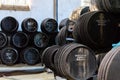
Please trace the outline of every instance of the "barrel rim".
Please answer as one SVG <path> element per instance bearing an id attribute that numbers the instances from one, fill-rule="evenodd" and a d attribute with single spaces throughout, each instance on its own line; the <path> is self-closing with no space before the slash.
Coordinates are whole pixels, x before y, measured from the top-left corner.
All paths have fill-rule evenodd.
<path id="1" fill-rule="evenodd" d="M 7 33 L 12 33 L 17 31 L 19 24 L 17 20 L 13 17 L 11 16 L 6 16 L 8 17 L 4 17 L 1 22 L 1 27 L 2 31 L 6 32 Z M 9 32 L 7 29 L 7 32 L 3 26 L 3 24 L 6 22 L 3 22 L 7 19 L 11 19 L 14 20 L 16 24 L 13 30 L 9 30 Z"/>
<path id="2" fill-rule="evenodd" d="M 10 66 L 16 63 L 19 57 L 19 53 L 18 53 L 17 49 L 16 49 L 12 47 L 6 47 L 1 50 L 1 54 L 0 54 L 2 62 L 5 64 Z M 14 63 L 10 63 L 6 62 L 2 56 L 4 55 L 4 51 L 6 50 L 10 50 L 8 49 L 13 50 L 14 50 L 14 51 L 16 54 L 17 55 L 14 61 L 12 62 Z"/>
<path id="3" fill-rule="evenodd" d="M 38 28 L 38 24 L 36 20 L 33 18 L 25 18 L 22 22 L 21 27 L 22 25 L 22 29 L 25 33 L 26 32 L 30 33 L 37 32 Z M 36 27 L 34 31 L 29 31 L 25 26 L 27 25 L 25 25 L 27 21 L 31 21 L 30 20 L 36 24 Z"/>
<path id="4" fill-rule="evenodd" d="M 23 62 L 24 62 L 29 65 L 35 65 L 38 61 L 40 57 L 41 56 L 38 56 L 36 57 L 36 61 L 33 63 L 29 62 L 28 58 L 27 60 L 25 56 L 27 53 L 28 52 L 26 51 L 33 50 L 38 53 L 35 54 L 39 55 L 39 52 L 37 48 L 33 47 L 28 47 L 26 48 L 22 51 L 22 56 L 20 57 L 23 57 Z"/>
<path id="5" fill-rule="evenodd" d="M 19 31 L 15 33 L 12 37 L 12 42 L 15 47 L 22 48 L 27 46 L 29 42 L 29 39 L 27 34 L 23 32 Z M 27 41 L 26 42 L 25 44 L 21 46 L 17 45 L 16 44 L 14 40 L 15 40 L 16 35 L 18 35 L 21 34 L 25 36 Z"/>
<path id="6" fill-rule="evenodd" d="M 41 23 L 40 27 L 42 32 L 47 33 L 47 34 L 50 33 L 56 33 L 58 28 L 58 23 L 55 19 L 51 18 L 45 18 Z M 49 32 L 45 27 L 46 26 L 45 23 L 49 21 L 54 21 L 56 25 L 55 26 L 54 30 L 51 31 L 53 32 Z"/>
<path id="7" fill-rule="evenodd" d="M 34 37 L 34 41 L 33 41 L 35 46 L 39 48 L 43 48 L 47 47 L 49 42 L 49 38 L 48 35 L 43 32 L 39 32 L 35 34 Z M 45 36 L 46 39 L 47 37 L 45 44 L 46 45 L 41 46 L 40 44 L 40 47 L 37 43 L 36 45 L 35 39 L 37 35 L 39 35 L 40 34 Z"/>

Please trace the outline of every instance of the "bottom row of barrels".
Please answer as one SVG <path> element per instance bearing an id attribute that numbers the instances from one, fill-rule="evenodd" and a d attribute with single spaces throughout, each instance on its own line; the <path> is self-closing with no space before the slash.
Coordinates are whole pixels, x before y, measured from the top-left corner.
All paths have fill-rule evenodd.
<path id="1" fill-rule="evenodd" d="M 51 69 L 54 73 L 54 74 L 59 76 L 62 77 L 66 78 L 68 80 L 93 80 L 95 79 L 92 78 L 96 76 L 95 80 L 116 80 L 120 80 L 120 65 L 119 67 L 120 59 L 120 46 L 117 46 L 113 48 L 106 54 L 107 53 L 102 53 L 98 55 L 99 54 L 95 55 L 95 54 L 91 49 L 84 45 L 76 43 L 69 43 L 71 44 L 66 44 L 62 46 L 54 45 L 45 49 L 42 54 L 41 58 L 42 62 L 46 67 L 47 68 Z"/>
<path id="2" fill-rule="evenodd" d="M 22 62 L 20 61 L 21 59 L 23 63 L 25 63 L 29 65 L 33 65 L 39 62 L 40 60 L 40 55 L 39 57 L 40 54 L 38 50 L 39 49 L 37 49 L 33 47 L 29 47 L 25 49 L 23 51 L 22 50 L 20 54 L 19 51 L 16 49 L 11 47 L 7 47 L 3 49 L 2 49 L 0 53 L 1 61 L 2 63 L 8 65 L 12 65 L 18 62 Z"/>
<path id="3" fill-rule="evenodd" d="M 37 48 L 32 47 L 28 47 L 23 50 L 19 53 L 20 52 L 16 49 L 12 47 L 7 47 L 1 50 L 0 53 L 1 60 L 3 64 L 12 65 L 16 63 L 17 63 L 18 60 L 20 60 L 19 57 L 25 63 L 30 64 L 28 65 L 33 65 L 41 61 L 46 67 L 51 69 L 54 73 L 54 74 L 65 78 L 69 80 L 91 80 L 90 78 L 98 74 L 97 78 L 99 79 L 97 80 L 119 80 L 120 76 L 119 78 L 120 69 L 119 64 L 118 66 L 120 60 L 119 55 L 120 57 L 120 48 L 119 46 L 114 48 L 107 53 L 103 58 L 100 63 L 100 65 L 98 65 L 98 61 L 94 52 L 88 47 L 84 45 L 76 43 L 69 43 L 71 44 L 66 44 L 62 46 L 56 45 L 55 45 L 48 47 L 41 53 L 40 52 Z"/>

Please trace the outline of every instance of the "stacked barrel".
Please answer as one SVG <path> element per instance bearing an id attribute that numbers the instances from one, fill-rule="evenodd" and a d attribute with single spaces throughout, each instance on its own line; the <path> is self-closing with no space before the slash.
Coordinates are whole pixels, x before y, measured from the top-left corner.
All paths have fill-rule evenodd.
<path id="1" fill-rule="evenodd" d="M 74 42 L 73 35 L 72 36 L 73 29 L 75 25 L 75 22 L 67 18 L 66 18 L 62 20 L 59 25 L 59 32 L 56 37 L 56 44 L 59 45 L 64 45 L 68 43 Z"/>
<path id="2" fill-rule="evenodd" d="M 112 44 L 117 43 L 120 41 L 120 36 L 119 38 L 120 30 L 120 15 L 119 17 L 120 11 L 120 1 L 118 0 L 115 1 L 111 0 L 91 0 L 98 9 L 96 11 L 92 11 L 87 8 L 89 7 L 85 7 L 80 13 L 80 17 L 77 20 L 73 21 L 66 18 L 62 20 L 59 26 L 59 30 L 60 30 L 56 38 L 56 45 L 46 48 L 42 54 L 42 61 L 45 65 L 46 67 L 51 69 L 55 74 L 65 78 L 69 80 L 95 80 L 90 77 L 92 77 L 98 74 L 98 80 L 114 80 L 112 79 L 119 80 L 120 78 L 117 69 L 119 70 L 120 69 L 118 65 L 116 64 L 119 64 L 119 48 L 114 49 L 111 51 L 110 51 L 112 48 Z M 73 27 L 71 27 L 71 22 L 73 25 Z M 100 64 L 100 69 L 98 71 L 99 66 Z M 108 53 L 105 57 L 105 55 L 108 51 Z M 114 75 L 113 77 L 111 76 Z M 116 72 L 117 70 L 117 74 Z"/>
<path id="3" fill-rule="evenodd" d="M 43 32 L 38 31 L 38 25 L 37 21 L 33 18 L 27 18 L 23 20 L 21 25 L 22 31 L 19 31 L 18 29 L 19 25 L 17 20 L 13 17 L 9 16 L 5 17 L 1 20 L 1 24 L 0 41 L 0 55 L 2 64 L 8 65 L 12 65 L 20 63 L 24 63 L 30 65 L 34 65 L 41 62 L 41 56 L 42 52 L 47 46 L 56 44 L 54 43 L 55 44 L 51 43 L 50 45 L 50 41 L 49 40 L 51 39 L 48 34 L 43 31 Z M 54 21 L 49 24 L 47 24 L 47 26 L 47 27 L 46 26 L 46 23 L 43 24 L 45 25 L 44 27 L 49 28 L 49 30 L 51 28 L 55 28 L 55 33 L 54 33 L 52 32 L 54 31 L 48 31 L 56 35 L 57 31 L 57 23 L 54 19 L 51 20 L 54 20 Z M 55 39 L 55 37 L 56 36 L 51 37 Z M 51 24 L 51 27 L 48 26 L 49 25 Z M 55 41 L 56 40 L 52 41 L 55 42 Z M 50 20 L 49 18 L 48 20 Z"/>
<path id="4" fill-rule="evenodd" d="M 95 53 L 93 50 L 88 47 L 82 44 L 76 43 L 75 44 L 75 39 L 74 39 L 72 34 L 73 34 L 74 27 L 76 26 L 76 22 L 73 21 L 67 18 L 66 18 L 62 20 L 59 25 L 59 32 L 56 37 L 56 45 L 50 46 L 45 49 L 42 54 L 41 59 L 42 63 L 46 66 L 44 67 L 51 69 L 54 73 L 55 75 L 65 78 L 69 80 L 91 80 L 91 79 L 94 75 L 96 72 L 97 68 L 97 64 L 96 60 Z"/>
<path id="5" fill-rule="evenodd" d="M 120 15 L 119 17 L 120 13 L 120 1 L 118 0 L 92 0 L 92 2 L 94 2 L 97 8 L 105 13 L 106 13 L 107 17 L 109 14 L 109 22 L 110 26 L 105 26 L 108 27 L 112 26 L 110 33 L 111 33 L 110 37 L 107 41 L 108 43 L 111 39 L 112 40 L 111 42 L 111 46 L 114 43 L 116 43 L 120 41 L 120 36 L 119 38 L 120 30 Z M 120 73 L 119 69 L 120 70 L 119 66 L 120 67 L 118 64 L 119 64 L 119 58 L 120 60 L 119 54 L 120 54 L 119 50 L 120 52 L 120 47 L 118 46 L 116 47 L 115 47 L 108 52 L 107 53 L 103 59 L 101 61 L 100 66 L 98 70 L 98 78 L 96 79 L 101 80 L 114 80 L 112 79 L 119 80 L 120 78 L 119 73 Z M 105 30 L 108 31 L 108 30 L 109 29 Z"/>
<path id="6" fill-rule="evenodd" d="M 49 45 L 47 46 L 53 46 L 51 45 L 56 44 L 55 39 L 56 35 L 57 37 L 58 31 L 58 24 L 56 20 L 51 18 L 47 18 L 43 20 L 41 24 L 41 30 L 42 32 L 47 34 L 49 38 Z"/>
<path id="7" fill-rule="evenodd" d="M 14 47 L 16 46 L 11 45 L 12 43 L 12 37 L 17 31 L 19 25 L 16 19 L 10 16 L 3 18 L 1 22 L 1 31 L 2 29 L 1 34 L 1 49 L 0 47 L 1 51 L 0 50 L 1 59 L 2 63 L 8 65 L 12 65 L 16 63 L 17 62 L 18 62 L 19 55 L 18 50 Z"/>

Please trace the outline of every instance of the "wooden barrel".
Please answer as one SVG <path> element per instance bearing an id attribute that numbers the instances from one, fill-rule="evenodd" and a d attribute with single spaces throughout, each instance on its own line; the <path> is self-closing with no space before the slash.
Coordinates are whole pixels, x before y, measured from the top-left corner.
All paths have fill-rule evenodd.
<path id="1" fill-rule="evenodd" d="M 43 20 L 41 24 L 41 31 L 48 34 L 49 33 L 54 33 L 58 32 L 57 28 L 58 30 L 58 24 L 56 20 L 51 18 L 47 18 Z"/>
<path id="2" fill-rule="evenodd" d="M 75 26 L 75 22 L 69 20 L 67 24 L 65 25 L 67 26 L 62 27 L 58 34 L 57 33 L 56 40 L 56 44 L 59 45 L 63 45 L 69 43 L 74 42 L 74 41 L 72 33 Z"/>
<path id="3" fill-rule="evenodd" d="M 114 18 L 112 20 L 114 28 L 115 27 L 117 27 L 118 33 L 119 34 L 115 34 L 119 37 L 117 38 L 116 39 L 117 42 L 114 43 L 118 43 L 119 40 L 120 42 L 120 36 L 119 38 L 120 30 L 120 15 L 110 15 Z"/>
<path id="4" fill-rule="evenodd" d="M 51 69 L 52 70 L 56 73 L 55 69 L 54 60 L 55 53 L 57 52 L 60 46 L 56 45 L 52 45 L 54 46 L 51 46 L 45 49 L 42 54 L 41 61 L 44 65 L 45 64 L 46 67 Z"/>
<path id="5" fill-rule="evenodd" d="M 76 24 L 76 26 L 73 31 L 73 36 L 76 41 L 76 42 L 84 44 L 88 46 L 94 50 L 98 50 L 99 49 L 101 51 L 106 52 L 111 49 L 112 45 L 112 43 L 117 42 L 116 40 L 118 32 L 117 27 L 113 26 L 112 18 L 106 13 L 102 11 L 92 11 L 94 12 L 90 12 L 83 15 L 79 18 Z"/>
<path id="6" fill-rule="evenodd" d="M 2 32 L 0 32 L 0 49 L 6 46 L 8 40 L 6 34 Z"/>
<path id="7" fill-rule="evenodd" d="M 8 34 L 11 33 L 16 32 L 18 28 L 18 22 L 14 17 L 8 16 L 4 18 L 3 18 L 1 22 L 1 27 L 2 31 Z"/>
<path id="8" fill-rule="evenodd" d="M 56 44 L 56 37 L 58 33 L 57 31 L 56 33 L 52 34 L 47 34 L 47 35 L 49 39 L 49 41 L 48 46 L 51 46 Z"/>
<path id="9" fill-rule="evenodd" d="M 120 74 L 119 76 L 120 72 L 119 69 L 120 71 L 120 67 L 118 65 L 120 62 L 119 63 L 120 57 L 119 59 L 120 53 L 120 47 L 115 47 L 117 48 L 114 48 L 107 53 L 103 59 L 100 65 L 100 67 L 98 73 L 98 80 L 119 80 L 120 78 Z"/>
<path id="10" fill-rule="evenodd" d="M 18 48 L 22 48 L 27 46 L 29 41 L 29 39 L 26 33 L 19 31 L 20 32 L 16 32 L 12 37 L 11 41 L 14 46 Z"/>
<path id="11" fill-rule="evenodd" d="M 23 61 L 23 62 L 29 65 L 34 65 L 38 63 L 40 59 L 40 57 L 38 49 L 37 49 L 33 47 L 29 47 L 25 48 L 23 51 L 22 49 L 21 58 Z"/>
<path id="12" fill-rule="evenodd" d="M 2 63 L 7 65 L 11 65 L 15 64 L 18 60 L 19 55 L 17 50 L 15 48 L 11 47 L 4 47 L 6 48 L 2 49 L 0 53 L 1 57 Z"/>
<path id="13" fill-rule="evenodd" d="M 32 18 L 27 18 L 23 20 L 22 23 L 22 30 L 27 33 L 32 33 L 37 32 L 38 26 L 38 24 L 36 20 Z"/>
<path id="14" fill-rule="evenodd" d="M 66 37 L 67 35 L 66 34 L 67 30 L 66 32 L 66 27 L 63 27 L 59 32 L 56 37 L 56 44 L 58 45 L 62 45 L 66 44 Z"/>
<path id="15" fill-rule="evenodd" d="M 70 43 L 72 44 L 68 44 L 63 46 L 59 49 L 55 55 L 54 62 L 56 68 L 59 75 L 60 74 L 62 76 L 63 76 L 69 80 L 85 80 L 91 77 L 95 73 L 96 69 L 97 68 L 95 55 L 93 51 L 87 47 L 83 45 L 74 43 Z"/>
<path id="16" fill-rule="evenodd" d="M 55 74 L 65 78 L 69 80 L 85 80 L 91 77 L 92 77 L 96 70 L 97 66 L 95 55 L 93 51 L 89 48 L 83 45 L 75 43 L 70 43 L 72 44 L 65 44 L 65 45 L 60 47 L 56 45 L 54 46 L 49 47 L 46 49 L 45 50 L 42 55 L 42 62 L 45 63 L 46 67 L 47 67 L 53 70 Z"/>
<path id="17" fill-rule="evenodd" d="M 85 6 L 85 7 L 81 9 L 80 15 L 81 15 L 87 12 L 90 12 L 90 10 L 89 6 Z"/>
<path id="18" fill-rule="evenodd" d="M 69 20 L 69 18 L 64 18 L 66 19 L 62 19 L 59 25 L 59 30 L 61 30 L 61 28 L 62 28 L 67 25 L 67 24 Z"/>
<path id="19" fill-rule="evenodd" d="M 93 3 L 95 1 L 96 5 L 96 7 L 100 10 L 107 11 L 105 12 L 115 13 L 119 14 L 120 12 L 120 1 L 118 0 L 97 0 L 93 0 Z"/>
<path id="20" fill-rule="evenodd" d="M 48 36 L 44 33 L 42 32 L 37 32 L 39 33 L 35 34 L 34 39 L 33 41 L 35 46 L 39 48 L 44 48 L 48 46 L 49 40 Z"/>

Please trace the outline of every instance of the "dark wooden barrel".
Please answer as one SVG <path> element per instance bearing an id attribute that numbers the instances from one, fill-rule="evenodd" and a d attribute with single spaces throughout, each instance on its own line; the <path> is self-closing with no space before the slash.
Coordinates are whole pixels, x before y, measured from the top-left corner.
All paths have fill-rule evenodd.
<path id="1" fill-rule="evenodd" d="M 34 42 L 33 40 L 35 46 L 39 48 L 44 48 L 48 46 L 49 40 L 48 36 L 44 33 L 42 32 L 37 32 L 39 33 L 35 34 L 34 38 Z"/>
<path id="2" fill-rule="evenodd" d="M 119 14 L 120 12 L 120 1 L 118 0 L 93 0 L 93 1 L 96 5 L 96 7 L 100 10 L 107 11 L 105 12 L 115 13 Z"/>
<path id="3" fill-rule="evenodd" d="M 60 47 L 57 45 L 52 46 L 45 49 L 42 55 L 42 61 L 46 66 L 47 67 L 53 70 L 55 74 L 65 78 L 69 80 L 85 80 L 91 77 L 92 77 L 96 70 L 97 66 L 95 55 L 93 51 L 89 48 L 83 45 L 75 43 L 70 43 L 72 44 L 65 44 L 65 45 Z"/>
<path id="4" fill-rule="evenodd" d="M 72 34 L 75 24 L 75 22 L 69 20 L 69 22 L 65 25 L 67 26 L 62 27 L 58 34 L 57 33 L 56 40 L 56 44 L 59 45 L 63 45 L 69 43 L 74 42 L 73 35 Z"/>
<path id="5" fill-rule="evenodd" d="M 23 20 L 22 23 L 22 30 L 27 33 L 32 33 L 37 32 L 38 26 L 38 24 L 36 20 L 32 18 L 27 18 Z"/>
<path id="6" fill-rule="evenodd" d="M 47 34 L 47 35 L 49 39 L 48 47 L 49 46 L 51 46 L 56 44 L 56 40 L 55 40 L 58 33 L 58 32 L 54 34 Z"/>
<path id="7" fill-rule="evenodd" d="M 18 48 L 22 48 L 27 46 L 29 41 L 29 39 L 26 33 L 19 31 L 20 32 L 16 32 L 12 37 L 11 41 L 14 46 Z"/>
<path id="8" fill-rule="evenodd" d="M 120 62 L 119 63 L 120 57 L 119 59 L 120 53 L 120 47 L 115 47 L 117 48 L 114 48 L 107 53 L 103 59 L 100 65 L 100 67 L 98 73 L 98 80 L 119 80 L 120 79 L 120 75 L 118 74 L 120 74 L 119 69 L 120 71 L 120 67 L 118 65 Z"/>
<path id="9" fill-rule="evenodd" d="M 83 15 L 79 18 L 76 24 L 76 26 L 73 31 L 73 36 L 76 41 L 76 42 L 84 44 L 88 46 L 94 50 L 98 50 L 101 51 L 106 52 L 110 50 L 112 46 L 112 43 L 117 42 L 116 40 L 118 32 L 117 27 L 113 26 L 112 18 L 106 13 L 102 11 L 92 11 L 94 12 L 90 12 Z"/>
<path id="10" fill-rule="evenodd" d="M 90 12 L 90 10 L 89 6 L 85 6 L 85 7 L 81 9 L 80 14 L 81 15 L 82 15 L 87 12 Z"/>
<path id="11" fill-rule="evenodd" d="M 47 18 L 43 20 L 41 24 L 41 31 L 48 34 L 50 33 L 54 33 L 58 32 L 57 28 L 58 30 L 58 24 L 56 20 L 51 18 Z"/>
<path id="12" fill-rule="evenodd" d="M 18 22 L 14 17 L 8 16 L 4 18 L 3 18 L 1 22 L 1 30 L 6 33 L 8 34 L 11 33 L 16 32 L 18 28 Z"/>
<path id="13" fill-rule="evenodd" d="M 59 32 L 56 37 L 56 44 L 58 45 L 62 45 L 66 44 L 66 35 L 67 37 L 66 31 L 67 33 L 66 27 L 63 27 Z"/>
<path id="14" fill-rule="evenodd" d="M 51 46 L 45 49 L 42 54 L 41 60 L 43 64 L 45 64 L 46 67 L 49 68 L 55 72 L 57 71 L 55 71 L 54 58 L 55 54 L 58 50 L 60 46 L 56 45 L 52 45 L 54 46 Z"/>
<path id="15" fill-rule="evenodd" d="M 116 41 L 118 41 L 114 43 L 118 43 L 119 40 L 120 42 L 120 35 L 119 37 L 120 32 L 120 15 L 119 14 L 117 15 L 110 15 L 114 18 L 112 20 L 114 28 L 115 27 L 117 27 L 118 32 L 117 36 L 118 36 L 118 38 L 116 38 L 115 42 Z"/>
<path id="16" fill-rule="evenodd" d="M 6 46 L 8 40 L 6 34 L 2 32 L 0 32 L 0 49 Z"/>
<path id="17" fill-rule="evenodd" d="M 37 49 L 33 47 L 29 47 L 25 48 L 23 51 L 22 49 L 21 58 L 23 61 L 23 62 L 29 65 L 33 65 L 37 64 L 40 60 L 40 57 L 38 49 Z"/>
<path id="18" fill-rule="evenodd" d="M 5 47 L 5 48 L 1 50 L 0 54 L 1 56 L 1 60 L 3 64 L 10 65 L 14 65 L 18 60 L 19 55 L 17 50 L 15 48 L 11 47 Z"/>
<path id="19" fill-rule="evenodd" d="M 66 19 L 62 19 L 59 25 L 59 30 L 60 30 L 65 26 L 66 26 L 69 20 L 69 18 L 64 18 Z"/>
<path id="20" fill-rule="evenodd" d="M 68 44 L 63 46 L 59 49 L 55 55 L 54 62 L 55 66 L 57 70 L 57 73 L 62 76 L 68 79 L 69 80 L 85 80 L 91 77 L 92 77 L 95 72 L 97 67 L 95 55 L 93 51 L 89 48 L 83 45 L 75 43 L 70 43 L 72 44 Z"/>

